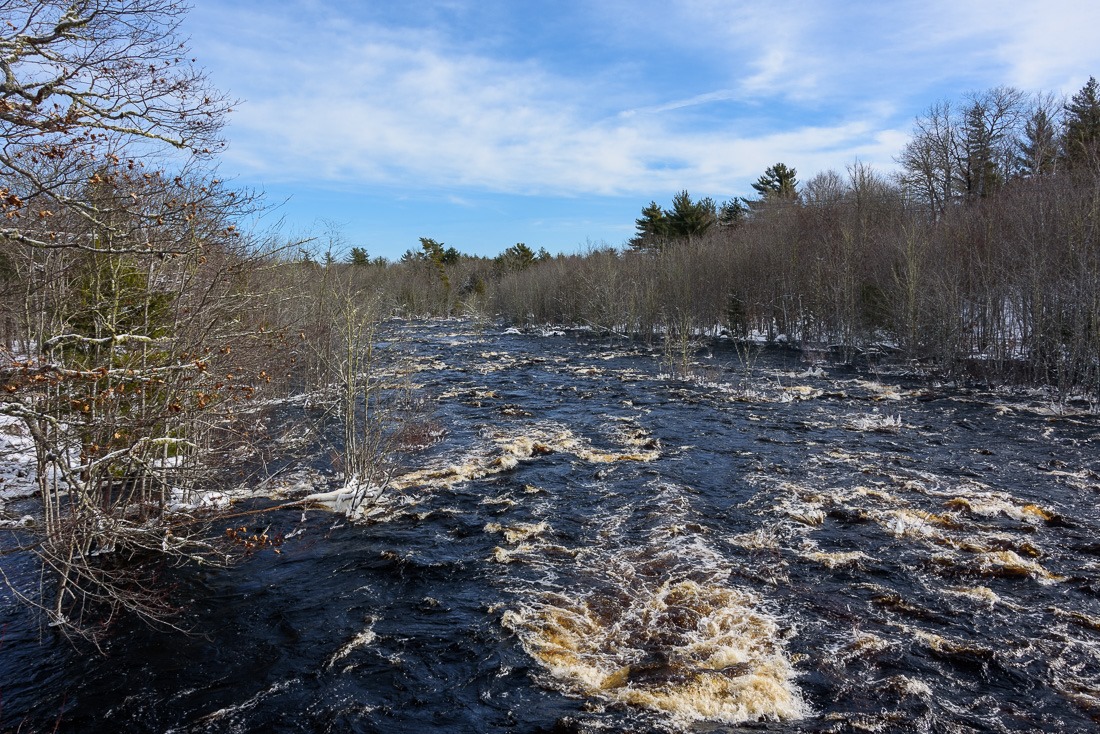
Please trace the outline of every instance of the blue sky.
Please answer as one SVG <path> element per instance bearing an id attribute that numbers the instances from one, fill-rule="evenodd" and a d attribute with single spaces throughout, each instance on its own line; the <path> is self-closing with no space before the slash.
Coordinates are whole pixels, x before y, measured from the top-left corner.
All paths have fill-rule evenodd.
<path id="1" fill-rule="evenodd" d="M 890 172 L 917 115 L 936 101 L 1000 85 L 1071 95 L 1100 70 L 1100 4 L 1073 0 L 1030 2 L 979 0 L 654 1 L 352 0 L 196 0 L 182 30 L 216 86 L 242 101 L 230 116 L 221 173 L 239 186 L 260 188 L 277 207 L 264 224 L 279 220 L 286 236 L 339 232 L 342 247 L 364 246 L 372 256 L 398 257 L 426 235 L 470 254 L 494 255 L 518 241 L 554 252 L 576 252 L 590 244 L 622 245 L 642 207 L 653 199 L 666 206 L 680 189 L 721 200 L 753 193 L 750 185 L 769 165 L 781 161 L 796 168 L 802 181 L 827 168 L 842 170 L 856 160 Z"/>

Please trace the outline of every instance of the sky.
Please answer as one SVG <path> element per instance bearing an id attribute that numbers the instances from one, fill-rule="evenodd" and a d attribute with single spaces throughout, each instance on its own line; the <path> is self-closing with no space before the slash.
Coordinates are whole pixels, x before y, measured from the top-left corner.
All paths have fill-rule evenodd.
<path id="1" fill-rule="evenodd" d="M 892 171 L 917 116 L 932 104 L 1001 85 L 1071 95 L 1100 70 L 1100 4 L 1076 0 L 769 0 L 554 0 L 371 0 L 194 0 L 182 31 L 214 86 L 239 100 L 224 131 L 229 144 L 218 172 L 238 187 L 262 190 L 272 209 L 257 226 L 274 228 L 285 237 L 316 237 L 312 247 L 342 252 L 354 246 L 393 260 L 428 236 L 465 253 L 492 256 L 519 242 L 555 253 L 624 245 L 646 203 L 668 206 L 678 190 L 720 201 L 754 194 L 750 184 L 776 161 L 795 168 L 801 182 L 828 168 L 841 172 L 857 160 L 885 173 Z"/>

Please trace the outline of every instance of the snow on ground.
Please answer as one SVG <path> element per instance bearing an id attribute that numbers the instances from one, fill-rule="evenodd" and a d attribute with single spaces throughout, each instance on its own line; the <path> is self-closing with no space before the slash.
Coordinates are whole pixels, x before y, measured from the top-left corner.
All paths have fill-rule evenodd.
<path id="1" fill-rule="evenodd" d="M 26 429 L 17 418 L 0 414 L 0 526 L 6 526 L 26 524 L 27 517 L 19 518 L 11 516 L 7 506 L 10 501 L 31 496 L 36 490 L 36 461 L 33 443 Z"/>
<path id="2" fill-rule="evenodd" d="M 6 506 L 10 501 L 31 496 L 36 492 L 36 456 L 33 442 L 25 426 L 20 419 L 8 415 L 0 414 L 0 524 L 8 520 Z M 0 362 L 6 366 L 23 362 L 30 363 L 31 360 L 24 351 L 11 351 L 10 347 L 0 346 Z"/>
<path id="3" fill-rule="evenodd" d="M 16 418 L 0 414 L 0 502 L 32 495 L 36 489 L 35 480 L 35 472 L 36 460 L 33 442 L 22 423 Z"/>

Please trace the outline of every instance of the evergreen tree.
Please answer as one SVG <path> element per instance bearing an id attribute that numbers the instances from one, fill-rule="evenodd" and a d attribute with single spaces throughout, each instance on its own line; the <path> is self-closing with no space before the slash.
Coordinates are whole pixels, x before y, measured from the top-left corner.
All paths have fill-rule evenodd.
<path id="1" fill-rule="evenodd" d="M 674 197 L 672 210 L 666 214 L 669 234 L 675 237 L 689 239 L 696 237 L 706 232 L 717 220 L 717 209 L 714 200 L 708 197 L 697 202 L 693 202 L 688 192 L 684 189 Z"/>
<path id="2" fill-rule="evenodd" d="M 1058 157 L 1058 145 L 1055 121 L 1045 108 L 1039 107 L 1030 115 L 1025 123 L 1024 135 L 1019 144 L 1018 164 L 1020 173 L 1025 176 L 1037 176 L 1048 175 L 1054 172 Z"/>
<path id="3" fill-rule="evenodd" d="M 747 217 L 749 211 L 743 199 L 739 198 L 735 198 L 725 202 L 719 207 L 718 216 L 718 223 L 723 226 L 736 226 L 744 222 Z"/>
<path id="4" fill-rule="evenodd" d="M 781 162 L 769 167 L 752 186 L 759 193 L 762 201 L 781 200 L 792 200 L 798 197 L 797 189 L 798 183 L 796 177 L 797 169 L 789 168 Z"/>
<path id="5" fill-rule="evenodd" d="M 636 234 L 628 243 L 632 249 L 642 251 L 659 250 L 663 248 L 669 234 L 669 223 L 665 212 L 657 202 L 652 201 L 642 209 L 642 217 L 636 220 Z"/>
<path id="6" fill-rule="evenodd" d="M 522 270 L 527 268 L 539 261 L 539 257 L 526 244 L 522 242 L 508 248 L 500 255 L 496 258 L 496 262 L 501 266 L 508 270 Z"/>
<path id="7" fill-rule="evenodd" d="M 963 122 L 963 135 L 959 165 L 960 189 L 966 202 L 972 202 L 991 195 L 1000 187 L 1001 180 L 996 165 L 994 148 L 996 132 L 987 121 L 987 107 L 982 101 L 977 101 L 966 110 Z"/>
<path id="8" fill-rule="evenodd" d="M 1088 81 L 1066 106 L 1062 142 L 1063 157 L 1069 167 L 1074 167 L 1094 162 L 1100 150 L 1100 87 L 1094 77 L 1090 77 Z"/>
<path id="9" fill-rule="evenodd" d="M 679 240 L 690 240 L 703 234 L 719 220 L 718 206 L 712 198 L 706 197 L 696 202 L 685 189 L 674 196 L 671 210 L 662 209 L 656 202 L 652 202 L 642 210 L 642 217 L 636 220 L 637 233 L 628 243 L 633 250 L 640 251 L 659 252 L 672 242 Z"/>
<path id="10" fill-rule="evenodd" d="M 430 238 L 420 237 L 422 251 L 419 256 L 421 260 L 432 263 L 445 290 L 449 292 L 450 286 L 450 281 L 444 266 L 448 261 L 449 252 L 445 250 L 442 243 Z"/>
<path id="11" fill-rule="evenodd" d="M 443 247 L 443 243 L 437 241 L 432 238 L 421 237 L 420 239 L 422 253 L 422 257 L 437 264 L 442 264 L 445 252 Z"/>
<path id="12" fill-rule="evenodd" d="M 364 248 L 358 247 L 352 247 L 350 253 L 348 262 L 354 266 L 366 266 L 370 264 L 370 260 L 367 252 Z"/>
<path id="13" fill-rule="evenodd" d="M 462 258 L 462 254 L 454 247 L 452 246 L 443 251 L 440 257 L 440 262 L 445 265 L 451 265 L 457 263 Z"/>
<path id="14" fill-rule="evenodd" d="M 957 151 L 958 161 L 955 169 L 959 177 L 959 190 L 965 201 L 974 201 L 991 196 L 1000 190 L 1015 168 L 1022 126 L 1026 125 L 1026 106 L 1024 93 L 1015 88 L 1000 86 L 969 95 L 970 104 L 965 109 L 959 127 Z"/>

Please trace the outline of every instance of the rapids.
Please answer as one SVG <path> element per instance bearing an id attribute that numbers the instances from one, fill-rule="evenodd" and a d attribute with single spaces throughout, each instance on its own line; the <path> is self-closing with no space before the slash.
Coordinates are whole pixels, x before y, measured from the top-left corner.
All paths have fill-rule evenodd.
<path id="1" fill-rule="evenodd" d="M 744 365 L 732 345 L 711 344 L 688 377 L 662 374 L 654 350 L 589 334 L 483 332 L 459 321 L 411 325 L 406 338 L 419 391 L 434 403 L 440 439 L 419 453 L 376 505 L 355 518 L 319 511 L 279 511 L 262 520 L 288 537 L 278 553 L 262 552 L 230 569 L 185 569 L 171 572 L 188 635 L 117 622 L 101 654 L 84 654 L 33 623 L 7 595 L 0 602 L 0 731 L 293 732 L 773 731 L 1082 732 L 1100 728 L 1100 416 L 1053 407 L 1035 395 L 952 387 L 848 368 L 807 369 L 794 351 L 765 352 Z M 8 574 L 27 573 L 17 556 L 3 560 Z M 313 469 L 331 471 L 320 456 Z"/>

